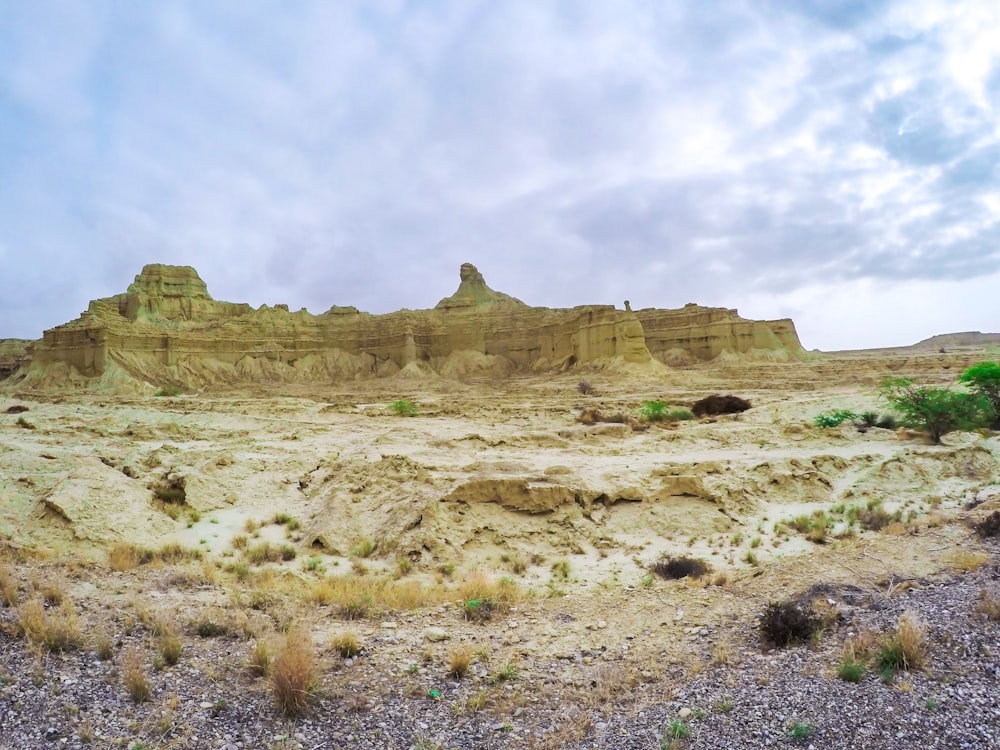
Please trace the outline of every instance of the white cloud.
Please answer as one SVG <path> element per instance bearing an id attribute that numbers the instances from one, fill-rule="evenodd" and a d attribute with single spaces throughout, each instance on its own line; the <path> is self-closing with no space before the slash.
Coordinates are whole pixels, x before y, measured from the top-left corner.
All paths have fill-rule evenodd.
<path id="1" fill-rule="evenodd" d="M 896 3 L 841 17 L 827 6 L 652 4 L 598 0 L 557 9 L 543 4 L 442 2 L 421 7 L 390 0 L 379 3 L 306 3 L 257 9 L 186 2 L 163 5 L 21 6 L 15 36 L 0 35 L 0 68 L 10 98 L 0 102 L 0 242 L 9 249 L 0 285 L 0 335 L 32 336 L 79 313 L 89 298 L 119 292 L 146 261 L 194 264 L 217 298 L 325 309 L 336 302 L 382 313 L 400 307 L 428 307 L 453 290 L 461 261 L 477 262 L 493 286 L 535 304 L 568 305 L 642 300 L 641 306 L 676 306 L 692 301 L 753 310 L 756 317 L 775 317 L 780 309 L 801 310 L 800 331 L 807 346 L 840 347 L 846 337 L 870 338 L 890 289 L 897 309 L 906 310 L 911 290 L 940 284 L 963 314 L 929 317 L 919 310 L 885 324 L 884 333 L 913 341 L 979 315 L 978 328 L 999 328 L 993 312 L 957 291 L 997 272 L 995 207 L 1000 134 L 986 88 L 997 63 L 997 12 L 982 3 Z"/>

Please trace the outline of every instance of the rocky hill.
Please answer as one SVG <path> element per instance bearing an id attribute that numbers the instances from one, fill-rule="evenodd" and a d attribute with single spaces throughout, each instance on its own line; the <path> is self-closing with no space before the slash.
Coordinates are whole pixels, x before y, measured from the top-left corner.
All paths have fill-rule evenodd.
<path id="1" fill-rule="evenodd" d="M 29 386 L 150 384 L 194 387 L 255 382 L 317 382 L 393 376 L 460 378 L 469 375 L 503 376 L 515 371 L 564 369 L 578 365 L 597 367 L 622 366 L 656 371 L 666 363 L 684 363 L 733 354 L 783 359 L 803 353 L 792 321 L 745 321 L 733 310 L 688 305 L 679 310 L 619 310 L 607 304 L 560 309 L 534 307 L 490 288 L 474 265 L 462 264 L 457 292 L 431 309 L 374 315 L 338 305 L 319 315 L 281 305 L 259 307 L 213 300 L 194 268 L 154 264 L 145 266 L 124 294 L 94 301 L 79 319 L 47 331 L 31 352 L 31 360 L 15 377 Z"/>

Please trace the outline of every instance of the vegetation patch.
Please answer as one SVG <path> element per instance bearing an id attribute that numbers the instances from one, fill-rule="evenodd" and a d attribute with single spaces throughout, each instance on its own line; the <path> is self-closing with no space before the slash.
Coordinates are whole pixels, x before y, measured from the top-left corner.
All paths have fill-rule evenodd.
<path id="1" fill-rule="evenodd" d="M 1000 536 L 1000 511 L 994 511 L 976 524 L 975 528 L 977 533 L 982 537 L 995 537 Z"/>
<path id="2" fill-rule="evenodd" d="M 904 670 L 919 669 L 926 664 L 928 646 L 926 638 L 926 628 L 912 612 L 905 612 L 900 616 L 896 629 L 881 639 L 879 648 L 875 655 L 875 661 L 885 675 Z"/>
<path id="3" fill-rule="evenodd" d="M 659 577 L 665 579 L 700 578 L 712 572 L 711 566 L 704 560 L 684 556 L 678 557 L 662 557 L 650 565 L 650 571 Z"/>
<path id="4" fill-rule="evenodd" d="M 858 415 L 850 410 L 842 409 L 832 409 L 821 413 L 813 419 L 814 425 L 820 428 L 834 428 L 846 421 L 854 421 L 858 419 Z"/>
<path id="5" fill-rule="evenodd" d="M 933 443 L 940 443 L 943 436 L 953 431 L 972 430 L 991 424 L 995 418 L 994 411 L 989 399 L 981 395 L 942 388 L 915 385 L 911 380 L 904 378 L 886 380 L 881 386 L 880 395 L 890 406 L 901 414 L 903 425 L 927 432 Z"/>
<path id="6" fill-rule="evenodd" d="M 765 643 L 781 648 L 800 642 L 808 641 L 818 632 L 822 624 L 821 620 L 816 614 L 794 601 L 785 601 L 781 602 L 771 602 L 766 605 L 760 623 L 760 632 Z"/>
<path id="7" fill-rule="evenodd" d="M 741 413 L 751 408 L 751 402 L 740 397 L 729 395 L 724 396 L 715 394 L 696 401 L 692 406 L 692 412 L 696 417 L 713 416 L 726 414 Z"/>
<path id="8" fill-rule="evenodd" d="M 301 717 L 307 713 L 313 698 L 318 683 L 316 666 L 309 633 L 291 630 L 287 635 L 274 657 L 269 672 L 272 690 L 277 707 L 285 715 L 292 718 Z"/>
<path id="9" fill-rule="evenodd" d="M 398 399 L 391 402 L 387 407 L 388 411 L 395 416 L 406 417 L 413 417 L 418 415 L 418 409 L 416 405 L 413 401 L 406 399 Z"/>

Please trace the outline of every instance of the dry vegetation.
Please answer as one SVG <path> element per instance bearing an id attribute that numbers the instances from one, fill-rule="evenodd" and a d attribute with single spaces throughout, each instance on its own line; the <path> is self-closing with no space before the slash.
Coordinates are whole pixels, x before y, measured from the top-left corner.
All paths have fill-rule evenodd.
<path id="1" fill-rule="evenodd" d="M 244 508 L 242 494 L 197 514 L 174 484 L 150 485 L 135 479 L 168 533 L 153 540 L 138 533 L 87 558 L 66 542 L 60 554 L 32 556 L 12 548 L 0 566 L 0 615 L 4 632 L 19 639 L 35 664 L 79 654 L 134 704 L 147 704 L 135 735 L 183 746 L 186 714 L 169 699 L 184 675 L 201 674 L 205 695 L 174 697 L 226 717 L 213 695 L 264 697 L 266 719 L 363 715 L 385 697 L 446 712 L 450 721 L 516 728 L 535 720 L 546 733 L 516 735 L 498 747 L 553 747 L 596 734 L 595 723 L 660 705 L 685 684 L 722 670 L 734 675 L 757 664 L 753 650 L 799 648 L 823 655 L 822 673 L 853 684 L 894 680 L 900 686 L 936 675 L 945 648 L 930 635 L 940 623 L 909 613 L 871 628 L 867 621 L 930 583 L 988 574 L 996 567 L 996 505 L 965 508 L 996 482 L 996 437 L 958 436 L 934 453 L 883 429 L 822 431 L 806 419 L 834 398 L 804 388 L 801 404 L 767 391 L 754 393 L 752 409 L 641 421 L 635 417 L 646 403 L 694 404 L 696 395 L 679 386 L 667 396 L 645 382 L 622 389 L 610 380 L 582 388 L 563 382 L 566 395 L 552 407 L 554 385 L 538 381 L 543 398 L 529 405 L 462 393 L 471 405 L 451 405 L 452 393 L 422 400 L 419 421 L 366 412 L 346 395 L 334 406 L 275 403 L 276 433 L 265 435 L 296 457 L 271 472 L 259 503 Z M 374 476 L 335 456 L 349 445 L 309 444 L 312 436 L 368 425 L 383 462 L 406 455 L 408 461 Z M 512 477 L 526 482 L 520 493 L 568 486 L 575 494 L 562 506 L 518 508 L 522 494 L 443 497 L 459 484 Z M 218 459 L 215 447 L 189 460 L 206 483 L 215 471 L 233 486 L 250 487 L 254 471 L 207 463 Z M 965 613 L 972 628 L 995 628 L 1000 615 L 997 592 L 987 584 Z M 351 521 L 343 530 L 319 522 L 325 498 Z M 422 512 L 404 513 L 383 497 L 411 492 Z M 695 710 L 722 715 L 737 711 L 722 694 Z M 242 428 L 246 402 L 212 404 Z M 165 451 L 145 459 L 162 478 L 175 454 Z M 854 585 L 870 598 L 843 600 L 837 591 Z M 817 581 L 831 592 L 804 598 L 799 593 Z M 132 456 L 124 451 L 103 466 L 116 470 Z M 689 741 L 663 729 L 667 747 Z M 713 454 L 754 454 L 742 463 Z M 264 450 L 242 437 L 241 451 Z M 472 426 L 462 410 L 481 409 Z M 438 419 L 440 433 L 419 433 Z M 36 680 L 49 681 L 42 667 L 33 667 Z M 580 395 L 595 406 L 576 411 Z M 193 503 L 198 483 L 186 488 Z"/>

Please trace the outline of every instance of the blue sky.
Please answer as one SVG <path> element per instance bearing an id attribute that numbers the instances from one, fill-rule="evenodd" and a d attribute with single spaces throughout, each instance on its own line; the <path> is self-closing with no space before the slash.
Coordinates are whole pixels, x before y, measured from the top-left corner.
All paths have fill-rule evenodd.
<path id="1" fill-rule="evenodd" d="M 153 3 L 0 1 L 0 336 L 31 338 L 80 314 L 90 299 L 121 293 L 146 262 L 194 265 L 216 299 L 324 310 L 335 304 L 376 312 L 429 307 L 455 290 L 461 262 L 476 263 L 492 287 L 536 305 L 619 304 L 630 298 L 633 307 L 679 307 L 688 302 L 736 308 L 747 318 L 793 317 L 806 348 L 838 349 L 911 343 L 936 333 L 1000 328 L 1000 4 L 981 2 L 746 1 L 709 3 L 636 0 L 515 0 Z"/>

